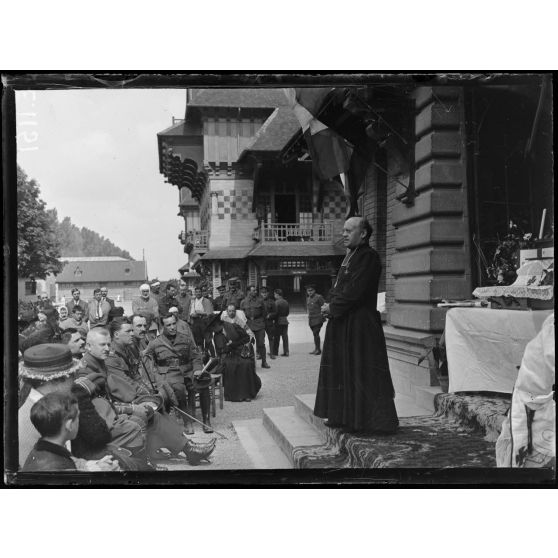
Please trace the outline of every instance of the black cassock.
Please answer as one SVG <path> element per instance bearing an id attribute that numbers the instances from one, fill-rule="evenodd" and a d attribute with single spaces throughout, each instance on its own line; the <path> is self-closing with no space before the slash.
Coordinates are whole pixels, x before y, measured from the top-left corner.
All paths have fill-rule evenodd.
<path id="1" fill-rule="evenodd" d="M 385 339 L 381 323 L 380 313 L 376 310 L 378 284 L 381 271 L 381 263 L 377 252 L 368 246 L 358 247 L 344 262 L 338 273 L 336 284 L 330 293 L 330 318 L 327 325 L 320 368 L 314 415 L 357 431 L 372 431 L 393 432 L 397 429 L 398 421 L 394 401 L 394 390 L 389 368 Z"/>

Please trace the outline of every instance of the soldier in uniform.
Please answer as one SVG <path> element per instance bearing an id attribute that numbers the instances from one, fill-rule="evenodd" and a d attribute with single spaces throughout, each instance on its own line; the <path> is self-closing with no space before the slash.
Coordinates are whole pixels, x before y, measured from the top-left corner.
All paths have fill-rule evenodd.
<path id="1" fill-rule="evenodd" d="M 314 284 L 309 284 L 306 286 L 307 298 L 307 305 L 309 325 L 314 337 L 315 349 L 309 354 L 317 355 L 321 355 L 321 348 L 320 331 L 325 319 L 321 312 L 321 307 L 325 304 L 325 300 L 321 295 L 316 293 L 316 288 Z"/>
<path id="2" fill-rule="evenodd" d="M 213 302 L 213 307 L 215 312 L 221 313 L 227 309 L 227 303 L 225 294 L 225 290 L 226 290 L 224 285 L 217 286 L 218 295 Z"/>
<path id="3" fill-rule="evenodd" d="M 264 301 L 265 326 L 265 330 L 267 334 L 270 351 L 269 354 L 271 359 L 275 359 L 276 357 L 273 351 L 275 334 L 275 320 L 277 316 L 277 307 L 273 295 L 269 293 L 268 289 L 265 285 L 260 288 L 260 293 Z"/>
<path id="4" fill-rule="evenodd" d="M 190 293 L 185 280 L 181 279 L 179 282 L 179 290 L 177 298 L 179 305 L 177 308 L 179 309 L 179 318 L 186 322 L 186 323 L 190 324 L 190 309 L 192 297 L 191 293 Z"/>
<path id="5" fill-rule="evenodd" d="M 204 433 L 213 433 L 210 423 L 210 404 L 209 383 L 203 384 L 196 379 L 201 375 L 202 367 L 201 355 L 195 344 L 186 336 L 177 332 L 175 315 L 169 314 L 163 317 L 163 333 L 149 343 L 143 354 L 152 357 L 154 361 L 157 383 L 165 381 L 172 387 L 181 410 L 195 417 L 195 399 L 196 389 L 199 393 Z M 186 434 L 193 434 L 193 422 L 187 418 L 183 416 Z"/>
<path id="6" fill-rule="evenodd" d="M 159 299 L 159 311 L 160 317 L 168 314 L 171 307 L 175 307 L 179 309 L 179 313 L 181 311 L 181 307 L 179 302 L 176 296 L 177 294 L 177 290 L 176 286 L 173 282 L 169 282 L 166 286 L 165 293 L 166 294 Z"/>
<path id="7" fill-rule="evenodd" d="M 167 405 L 176 403 L 172 388 L 164 382 L 159 382 L 157 391 L 151 383 L 145 383 L 135 367 L 137 366 L 130 349 L 133 344 L 133 326 L 125 319 L 118 319 L 111 323 L 112 346 L 106 364 L 108 372 L 107 387 L 112 399 L 128 405 L 133 409 L 139 404 L 146 403 L 153 407 L 156 411 L 148 422 L 146 446 L 148 456 L 153 460 L 167 455 L 161 452 L 161 448 L 166 448 L 173 454 L 179 456 L 185 456 L 189 462 L 195 453 L 190 441 L 185 439 L 183 428 L 164 411 Z M 207 458 L 216 445 L 214 441 L 204 446 L 207 451 L 202 457 Z M 197 450 L 203 449 L 198 445 Z"/>
<path id="8" fill-rule="evenodd" d="M 266 359 L 265 336 L 265 314 L 264 301 L 262 297 L 258 295 L 255 285 L 250 285 L 247 296 L 242 302 L 240 307 L 244 312 L 247 318 L 247 324 L 254 334 L 256 339 L 256 348 L 262 360 L 262 368 L 271 368 Z"/>
<path id="9" fill-rule="evenodd" d="M 137 460 L 146 463 L 145 444 L 145 433 L 149 416 L 153 414 L 153 409 L 146 405 L 126 406 L 114 401 L 107 387 L 108 370 L 105 363 L 110 351 L 110 334 L 106 329 L 98 327 L 88 332 L 86 344 L 86 353 L 82 360 L 83 366 L 78 370 L 72 391 L 77 398 L 80 411 L 80 423 L 77 437 L 72 443 L 72 451 L 76 456 L 88 459 L 98 458 L 99 452 L 103 452 L 106 443 L 110 442 L 116 446 L 128 449 Z M 103 432 L 108 430 L 109 440 L 104 439 Z"/>
<path id="10" fill-rule="evenodd" d="M 243 293 L 238 290 L 238 285 L 237 281 L 230 279 L 230 288 L 229 292 L 225 295 L 227 306 L 233 304 L 237 309 L 240 308 L 241 303 L 245 297 Z"/>

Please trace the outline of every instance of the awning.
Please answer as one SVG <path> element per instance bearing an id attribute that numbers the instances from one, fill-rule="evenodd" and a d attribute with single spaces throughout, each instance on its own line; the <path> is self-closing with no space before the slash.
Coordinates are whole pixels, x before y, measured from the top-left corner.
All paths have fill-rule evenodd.
<path id="1" fill-rule="evenodd" d="M 219 260 L 240 259 L 244 259 L 252 249 L 252 245 L 248 247 L 235 247 L 216 249 L 210 250 L 199 259 L 204 261 L 211 260 Z"/>
<path id="2" fill-rule="evenodd" d="M 249 257 L 320 257 L 345 256 L 345 248 L 327 243 L 322 243 L 288 242 L 284 243 L 262 244 L 256 247 L 250 252 Z"/>

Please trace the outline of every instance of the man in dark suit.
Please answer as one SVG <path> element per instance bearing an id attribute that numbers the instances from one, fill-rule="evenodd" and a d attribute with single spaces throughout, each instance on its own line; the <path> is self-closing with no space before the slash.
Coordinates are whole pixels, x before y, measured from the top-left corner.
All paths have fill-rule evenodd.
<path id="1" fill-rule="evenodd" d="M 115 304 L 114 300 L 109 298 L 108 295 L 108 288 L 106 287 L 101 287 L 100 292 L 101 290 L 101 300 L 106 302 L 111 305 L 109 306 L 114 309 Z"/>
<path id="2" fill-rule="evenodd" d="M 102 300 L 101 288 L 96 288 L 93 293 L 94 297 L 88 304 L 88 317 L 90 328 L 91 329 L 95 327 L 104 326 L 108 323 L 109 314 L 111 307 L 109 303 Z"/>

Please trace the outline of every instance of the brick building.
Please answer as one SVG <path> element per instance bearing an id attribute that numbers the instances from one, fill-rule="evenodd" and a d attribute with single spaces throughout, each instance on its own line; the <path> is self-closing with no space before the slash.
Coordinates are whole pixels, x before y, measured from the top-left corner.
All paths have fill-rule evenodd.
<path id="1" fill-rule="evenodd" d="M 147 267 L 145 261 L 134 261 L 119 257 L 64 257 L 65 266 L 59 274 L 55 276 L 56 293 L 55 298 L 58 303 L 64 298 L 67 302 L 71 297 L 71 289 L 75 287 L 80 288 L 82 299 L 89 300 L 93 299 L 93 289 L 100 287 L 107 287 L 109 291 L 109 297 L 120 302 L 128 302 L 138 295 L 139 286 L 147 281 Z"/>
<path id="2" fill-rule="evenodd" d="M 458 78 L 446 86 L 419 86 L 415 82 L 367 84 L 335 90 L 316 116 L 353 145 L 368 151 L 367 166 L 362 183 L 349 183 L 347 198 L 339 182 L 318 182 L 313 175 L 308 148 L 296 119 L 279 90 L 199 90 L 188 94 L 185 121 L 159 135 L 161 170 L 171 184 L 188 188 L 199 204 L 201 234 L 208 240 L 200 263 L 207 265 L 213 279 L 221 281 L 234 274 L 245 281 L 289 286 L 292 298 L 306 276 L 320 277 L 323 292 L 343 253 L 336 241 L 349 203 L 370 220 L 374 228 L 372 244 L 383 260 L 383 273 L 380 289 L 386 292 L 385 333 L 393 378 L 398 392 L 418 399 L 429 394 L 437 379 L 427 360 L 418 361 L 436 342 L 444 328 L 446 310 L 436 305 L 444 299 L 470 299 L 475 288 L 488 283 L 486 268 L 511 219 L 537 236 L 543 209 L 547 210 L 545 237 L 553 236 L 552 104 L 549 80 L 540 75 L 459 83 Z"/>

